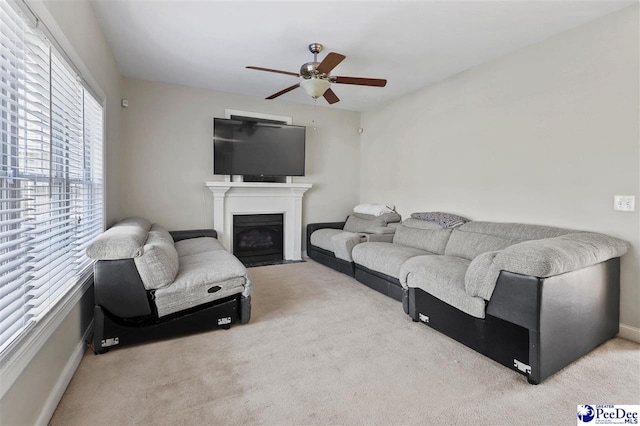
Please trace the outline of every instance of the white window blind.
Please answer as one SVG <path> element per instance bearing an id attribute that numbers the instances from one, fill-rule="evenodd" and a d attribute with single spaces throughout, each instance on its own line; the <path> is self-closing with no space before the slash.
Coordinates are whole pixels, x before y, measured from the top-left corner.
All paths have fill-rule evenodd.
<path id="1" fill-rule="evenodd" d="M 101 106 L 82 85 L 78 77 L 41 35 L 27 27 L 21 16 L 4 0 L 0 1 L 0 353 L 26 333 L 71 289 L 80 284 L 92 262 L 84 255 L 87 243 L 103 230 L 103 186 L 102 177 L 103 111 Z"/>

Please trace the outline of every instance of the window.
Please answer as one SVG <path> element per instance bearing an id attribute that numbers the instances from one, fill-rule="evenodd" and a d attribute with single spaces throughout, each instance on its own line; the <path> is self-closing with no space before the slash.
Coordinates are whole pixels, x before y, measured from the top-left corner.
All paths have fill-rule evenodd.
<path id="1" fill-rule="evenodd" d="M 0 1 L 0 353 L 30 329 L 70 290 L 85 280 L 92 264 L 85 254 L 86 245 L 103 230 L 103 188 L 102 165 L 103 139 L 103 109 L 62 57 L 36 30 L 31 30 L 22 18 L 6 1 Z"/>

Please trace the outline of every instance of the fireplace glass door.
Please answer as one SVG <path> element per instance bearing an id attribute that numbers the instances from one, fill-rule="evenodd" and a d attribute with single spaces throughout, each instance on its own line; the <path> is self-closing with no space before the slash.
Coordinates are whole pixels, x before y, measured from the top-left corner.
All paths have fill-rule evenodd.
<path id="1" fill-rule="evenodd" d="M 241 260 L 246 265 L 254 265 L 276 263 L 281 263 L 283 259 L 283 214 L 255 214 L 250 215 L 233 215 L 233 254 Z"/>

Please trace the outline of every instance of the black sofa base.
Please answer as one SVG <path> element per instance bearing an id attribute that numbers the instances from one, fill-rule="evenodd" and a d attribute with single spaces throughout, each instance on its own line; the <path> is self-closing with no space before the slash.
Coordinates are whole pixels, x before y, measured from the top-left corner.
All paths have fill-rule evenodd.
<path id="1" fill-rule="evenodd" d="M 404 296 L 404 292 L 399 280 L 391 276 L 374 271 L 355 263 L 355 278 L 360 282 L 375 290 L 392 298 L 398 301 L 402 301 Z"/>
<path id="2" fill-rule="evenodd" d="M 238 322 L 245 324 L 249 322 L 251 313 L 251 297 L 244 297 L 238 294 L 187 310 L 158 319 L 153 315 L 131 319 L 124 319 L 113 315 L 99 305 L 94 306 L 94 325 L 92 345 L 94 353 L 101 354 L 118 347 L 190 334 L 218 328 L 229 329 L 231 325 Z"/>
<path id="3" fill-rule="evenodd" d="M 331 252 L 315 246 L 309 245 L 307 253 L 310 258 L 326 266 L 355 278 L 358 281 L 379 292 L 384 294 L 398 301 L 402 301 L 404 294 L 399 280 L 393 277 L 373 271 L 367 268 L 357 264 L 339 259 Z"/>
<path id="4" fill-rule="evenodd" d="M 316 261 L 337 271 L 348 275 L 352 277 L 354 276 L 354 263 L 343 260 L 335 257 L 335 255 L 331 252 L 315 246 L 309 245 L 307 251 L 308 257 Z"/>
<path id="5" fill-rule="evenodd" d="M 501 319 L 488 315 L 483 319 L 476 318 L 461 311 L 418 288 L 411 288 L 407 291 L 408 295 L 410 316 L 415 322 L 419 321 L 478 352 L 524 375 L 514 364 L 514 359 L 526 365 L 530 365 L 528 348 L 529 338 L 529 331 L 525 328 Z"/>
<path id="6" fill-rule="evenodd" d="M 620 259 L 616 258 L 579 270 L 547 278 L 530 277 L 503 271 L 499 277 L 484 319 L 475 318 L 453 307 L 418 288 L 408 288 L 403 303 L 405 310 L 414 321 L 420 321 L 484 355 L 526 376 L 529 383 L 537 384 L 616 335 L 619 330 L 619 309 L 620 291 L 619 287 Z"/>

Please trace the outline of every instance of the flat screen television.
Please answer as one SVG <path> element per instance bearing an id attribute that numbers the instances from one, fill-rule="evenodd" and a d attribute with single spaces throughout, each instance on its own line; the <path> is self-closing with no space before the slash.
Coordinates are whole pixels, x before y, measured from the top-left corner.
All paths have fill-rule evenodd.
<path id="1" fill-rule="evenodd" d="M 302 126 L 297 126 L 267 122 L 233 119 L 214 118 L 214 174 L 229 175 L 299 176 L 303 176 L 305 172 L 305 142 L 306 128 Z"/>

